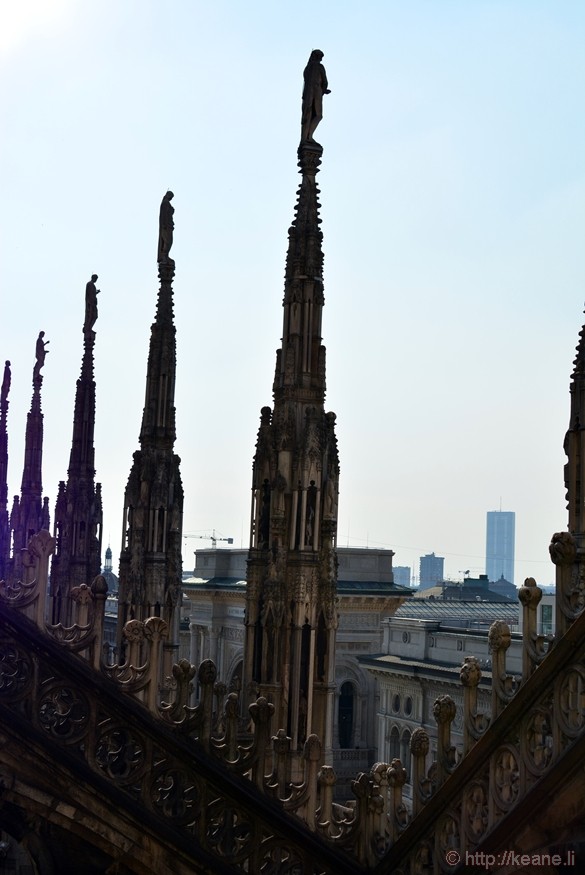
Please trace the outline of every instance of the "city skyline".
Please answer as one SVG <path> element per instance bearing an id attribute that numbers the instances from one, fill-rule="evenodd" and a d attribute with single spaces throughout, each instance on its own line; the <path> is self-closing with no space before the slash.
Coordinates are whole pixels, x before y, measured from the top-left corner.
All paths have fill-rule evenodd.
<path id="1" fill-rule="evenodd" d="M 36 336 L 43 329 L 49 342 L 42 394 L 45 431 L 43 482 L 53 519 L 58 482 L 67 476 L 75 387 L 81 364 L 85 283 L 98 273 L 96 471 L 104 495 L 104 549 L 110 542 L 118 572 L 124 493 L 141 422 L 147 349 L 157 290 L 156 245 L 159 202 L 169 187 L 175 192 L 177 367 L 177 444 L 185 491 L 184 532 L 234 537 L 234 546 L 247 546 L 252 460 L 261 406 L 271 404 L 274 357 L 281 335 L 284 254 L 296 193 L 302 71 L 312 48 L 322 48 L 331 89 L 317 137 L 324 147 L 320 185 L 325 253 L 324 343 L 327 347 L 328 409 L 337 412 L 340 459 L 339 544 L 392 548 L 395 564 L 418 568 L 418 557 L 432 551 L 445 557 L 445 576 L 479 575 L 485 567 L 484 517 L 500 498 L 518 513 L 515 584 L 532 575 L 545 586 L 554 579 L 547 548 L 552 533 L 566 528 L 562 445 L 569 414 L 569 378 L 581 321 L 585 279 L 585 120 L 574 111 L 585 84 L 585 7 L 537 2 L 524 9 L 459 2 L 438 8 L 428 3 L 369 3 L 357 9 L 327 3 L 275 10 L 264 3 L 175 4 L 172 17 L 154 3 L 30 2 L 8 11 L 0 39 L 3 189 L 7 206 L 1 218 L 3 296 L 0 355 L 12 362 L 9 420 L 9 497 L 19 492 Z M 184 542 L 184 567 L 189 569 L 197 542 Z"/>

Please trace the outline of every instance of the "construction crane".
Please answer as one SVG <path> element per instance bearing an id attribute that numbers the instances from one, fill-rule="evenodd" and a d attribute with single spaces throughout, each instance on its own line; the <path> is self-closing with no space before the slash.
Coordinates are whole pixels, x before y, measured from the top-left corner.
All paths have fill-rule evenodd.
<path id="1" fill-rule="evenodd" d="M 234 539 L 230 537 L 219 537 L 216 533 L 214 528 L 211 535 L 185 534 L 183 536 L 185 539 L 190 538 L 209 540 L 212 542 L 213 549 L 215 549 L 218 541 L 226 542 L 228 544 L 234 544 Z"/>

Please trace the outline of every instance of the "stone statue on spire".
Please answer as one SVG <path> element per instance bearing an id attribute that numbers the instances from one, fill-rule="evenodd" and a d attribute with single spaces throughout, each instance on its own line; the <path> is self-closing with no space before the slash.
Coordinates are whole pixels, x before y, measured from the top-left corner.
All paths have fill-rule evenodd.
<path id="1" fill-rule="evenodd" d="M 163 197 L 160 208 L 159 221 L 159 233 L 157 262 L 159 263 L 172 261 L 169 255 L 173 242 L 174 221 L 173 219 L 174 209 L 170 202 L 174 196 L 173 192 L 169 190 Z"/>
<path id="2" fill-rule="evenodd" d="M 11 380 L 11 362 L 8 360 L 6 360 L 2 384 L 1 388 L 0 401 L 0 408 L 3 409 L 6 404 L 8 396 L 10 390 Z"/>
<path id="3" fill-rule="evenodd" d="M 322 103 L 323 94 L 330 94 L 325 68 L 321 62 L 324 56 L 323 52 L 319 50 L 313 50 L 304 71 L 304 85 L 302 99 L 301 144 L 307 142 L 314 142 L 313 135 L 323 116 Z"/>
<path id="4" fill-rule="evenodd" d="M 97 320 L 98 316 L 97 299 L 97 294 L 101 291 L 96 289 L 95 283 L 99 275 L 93 274 L 90 280 L 86 285 L 85 304 L 85 319 L 83 329 L 84 336 L 92 333 L 93 326 Z"/>
<path id="5" fill-rule="evenodd" d="M 46 332 L 40 330 L 36 343 L 36 352 L 35 350 L 36 360 L 33 371 L 33 377 L 41 377 L 40 372 L 44 364 L 46 355 L 48 352 L 45 347 L 49 344 L 49 340 L 45 342 L 43 339 Z"/>

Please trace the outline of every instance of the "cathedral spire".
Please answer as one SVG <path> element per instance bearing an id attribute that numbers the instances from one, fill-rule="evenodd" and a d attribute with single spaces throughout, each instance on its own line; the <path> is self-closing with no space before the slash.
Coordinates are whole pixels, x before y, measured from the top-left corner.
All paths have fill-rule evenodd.
<path id="1" fill-rule="evenodd" d="M 173 318 L 173 295 L 172 282 L 174 277 L 175 263 L 168 255 L 173 242 L 174 212 L 171 202 L 174 196 L 169 190 L 163 198 L 160 209 L 158 256 L 158 262 L 160 283 L 155 320 L 152 326 L 147 370 L 146 393 L 140 436 L 141 448 L 172 449 L 176 438 L 174 397 L 175 385 L 176 357 L 175 328 Z"/>
<path id="2" fill-rule="evenodd" d="M 570 385 L 570 414 L 569 427 L 565 437 L 564 449 L 568 459 L 565 468 L 565 484 L 567 491 L 568 512 L 569 512 L 568 528 L 572 535 L 577 538 L 579 545 L 585 548 L 585 483 L 583 479 L 583 466 L 585 462 L 585 324 L 580 330 Z"/>
<path id="3" fill-rule="evenodd" d="M 322 116 L 322 97 L 329 92 L 320 50 L 312 53 L 304 73 L 302 131 L 298 154 L 301 179 L 286 259 L 282 346 L 277 355 L 273 391 L 275 408 L 263 407 L 254 460 L 246 614 L 245 681 L 275 703 L 276 728 L 284 728 L 293 740 L 293 748 L 297 751 L 312 732 L 320 736 L 328 757 L 332 744 L 335 630 L 337 625 L 336 595 L 337 561 L 335 553 L 339 464 L 335 431 L 335 414 L 325 411 L 325 349 L 321 341 L 322 310 L 324 306 L 322 236 L 316 178 L 323 150 L 312 136 Z"/>
<path id="4" fill-rule="evenodd" d="M 585 454 L 585 324 L 581 329 L 570 384 L 570 409 L 569 426 L 565 436 L 564 449 L 567 459 L 564 469 L 564 476 L 568 514 L 568 530 L 553 534 L 549 549 L 551 557 L 556 566 L 556 599 L 555 620 L 557 637 L 565 632 L 573 620 L 582 612 L 585 557 L 585 482 L 584 478 Z"/>
<path id="5" fill-rule="evenodd" d="M 85 298 L 85 316 L 83 328 L 84 346 L 80 376 L 77 381 L 73 423 L 73 431 L 67 482 L 60 481 L 55 511 L 55 525 L 56 550 L 52 560 L 51 579 L 51 594 L 53 598 L 53 622 L 61 622 L 68 627 L 73 621 L 73 606 L 68 596 L 72 589 L 82 584 L 90 584 L 101 568 L 102 506 L 100 484 L 95 484 L 95 456 L 94 445 L 96 388 L 94 376 L 94 349 L 96 334 L 93 328 L 98 316 L 96 280 L 98 275 L 94 274 L 86 285 Z"/>
<path id="6" fill-rule="evenodd" d="M 7 429 L 8 395 L 10 390 L 11 374 L 10 361 L 6 361 L 0 395 L 0 580 L 4 580 L 6 576 L 10 554 L 10 534 L 8 508 L 8 488 L 7 479 L 8 457 L 8 438 Z"/>
<path id="7" fill-rule="evenodd" d="M 13 552 L 11 573 L 14 579 L 22 577 L 21 550 L 26 547 L 31 536 L 42 529 L 49 527 L 48 499 L 42 499 L 42 459 L 43 437 L 43 414 L 41 408 L 41 390 L 43 379 L 41 371 L 44 365 L 49 341 L 44 340 L 45 332 L 41 330 L 37 338 L 35 351 L 36 359 L 32 376 L 33 392 L 30 411 L 27 416 L 25 439 L 25 452 L 20 499 L 15 495 L 10 522 L 10 527 L 12 532 Z"/>
<path id="8" fill-rule="evenodd" d="M 176 332 L 173 319 L 173 283 L 175 263 L 169 254 L 173 240 L 173 193 L 168 191 L 161 202 L 159 225 L 158 264 L 160 283 L 155 320 L 152 324 L 147 370 L 145 403 L 140 434 L 140 449 L 135 452 L 126 490 L 120 572 L 118 624 L 118 642 L 122 646 L 122 628 L 129 619 L 145 620 L 151 615 L 162 616 L 169 625 L 165 674 L 169 674 L 178 646 L 182 571 L 181 548 L 183 493 L 179 467 L 180 459 L 173 451 L 175 439 L 175 411 L 174 402 L 176 359 Z"/>

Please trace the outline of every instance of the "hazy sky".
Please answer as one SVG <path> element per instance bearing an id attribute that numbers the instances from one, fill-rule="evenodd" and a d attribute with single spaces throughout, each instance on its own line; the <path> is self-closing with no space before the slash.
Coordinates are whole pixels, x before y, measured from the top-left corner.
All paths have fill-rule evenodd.
<path id="1" fill-rule="evenodd" d="M 159 203 L 168 187 L 175 191 L 175 309 L 178 329 L 177 426 L 185 495 L 184 532 L 218 532 L 247 547 L 252 460 L 261 406 L 270 404 L 276 347 L 280 345 L 284 260 L 299 178 L 296 165 L 303 69 L 312 48 L 322 48 L 331 89 L 317 137 L 325 149 L 320 182 L 325 256 L 324 341 L 327 347 L 328 408 L 336 412 L 341 463 L 339 543 L 394 548 L 395 564 L 415 566 L 426 551 L 443 555 L 448 576 L 485 571 L 485 511 L 499 508 L 516 511 L 516 585 L 529 575 L 546 584 L 554 578 L 547 551 L 551 533 L 566 527 L 562 445 L 569 414 L 569 378 L 585 300 L 585 6 L 582 0 L 415 0 L 276 2 L 111 0 L 0 0 L 0 18 L 0 221 L 1 287 L 0 356 L 14 364 L 9 414 L 9 492 L 19 492 L 36 336 L 42 328 L 51 341 L 44 371 L 45 449 L 43 479 L 53 513 L 58 481 L 67 477 L 75 381 L 80 371 L 85 282 L 98 272 L 96 469 L 104 494 L 104 550 L 110 538 L 117 566 L 125 486 L 140 429 L 149 336 L 158 288 L 156 260 Z M 210 542 L 185 541 L 184 567 L 192 568 L 193 550 Z"/>

